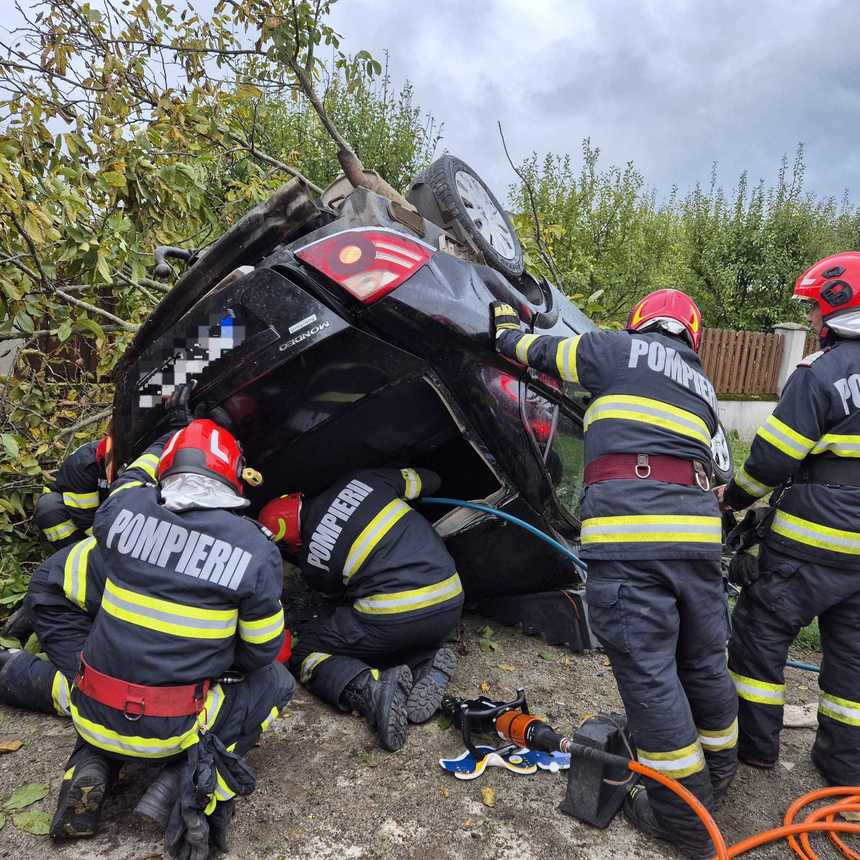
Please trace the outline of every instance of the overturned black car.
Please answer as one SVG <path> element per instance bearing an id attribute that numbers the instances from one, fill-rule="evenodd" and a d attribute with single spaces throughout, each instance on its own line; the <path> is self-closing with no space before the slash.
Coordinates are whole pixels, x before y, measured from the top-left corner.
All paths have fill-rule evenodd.
<path id="1" fill-rule="evenodd" d="M 407 196 L 410 208 L 341 179 L 316 198 L 301 180 L 292 180 L 200 254 L 160 249 L 189 259 L 187 270 L 142 327 L 118 366 L 112 431 L 114 467 L 130 460 L 156 434 L 162 417 L 161 398 L 180 383 L 196 379 L 195 400 L 227 409 L 250 463 L 264 475 L 263 486 L 249 490 L 253 512 L 272 496 L 298 490 L 313 495 L 351 469 L 389 465 L 427 467 L 443 477 L 440 495 L 485 503 L 514 515 L 573 546 L 579 535 L 578 507 L 583 471 L 582 419 L 588 400 L 583 390 L 505 362 L 489 347 L 488 303 L 499 298 L 510 302 L 533 332 L 567 336 L 594 326 L 555 286 L 524 271 L 521 245 L 506 213 L 480 178 L 461 160 L 443 155 L 416 179 Z M 501 615 L 517 620 L 500 596 L 540 593 L 577 585 L 580 577 L 571 561 L 526 532 L 479 511 L 420 505 L 456 559 L 469 599 L 493 598 Z M 717 445 L 722 473 L 732 470 L 725 440 Z"/>

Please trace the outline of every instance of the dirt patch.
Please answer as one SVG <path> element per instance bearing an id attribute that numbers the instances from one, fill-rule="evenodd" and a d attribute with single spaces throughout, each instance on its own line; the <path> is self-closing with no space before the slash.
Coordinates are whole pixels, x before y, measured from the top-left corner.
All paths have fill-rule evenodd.
<path id="1" fill-rule="evenodd" d="M 557 812 L 567 775 L 541 772 L 533 776 L 519 776 L 493 769 L 474 782 L 460 782 L 442 772 L 437 759 L 462 752 L 462 742 L 454 728 L 442 729 L 436 721 L 412 729 L 406 747 L 395 755 L 380 751 L 361 720 L 335 713 L 300 688 L 284 720 L 277 722 L 250 757 L 258 776 L 258 789 L 249 799 L 239 800 L 229 858 L 433 858 L 594 858 L 661 858 L 677 856 L 668 845 L 643 838 L 619 816 L 605 832 L 593 829 Z M 560 728 L 571 728 L 585 713 L 621 708 L 607 660 L 599 653 L 575 655 L 510 630 L 496 629 L 497 651 L 481 651 L 477 630 L 487 622 L 471 616 L 466 619 L 460 639 L 460 664 L 452 692 L 474 698 L 487 683 L 491 698 L 512 698 L 517 686 L 525 687 L 534 711 Z M 151 773 L 144 766 L 127 767 L 105 809 L 102 831 L 94 839 L 51 848 L 48 839 L 18 831 L 9 819 L 0 836 L 1 858 L 59 857 L 152 860 L 161 857 L 161 833 L 130 814 Z M 790 800 L 824 784 L 808 759 L 814 731 L 802 729 L 783 731 L 783 763 L 770 773 L 741 766 L 729 796 L 718 810 L 717 819 L 730 842 L 778 824 Z M 50 782 L 51 794 L 32 808 L 52 812 L 64 763 L 73 745 L 74 732 L 69 722 L 0 707 L 0 741 L 20 738 L 26 743 L 18 752 L 0 757 L 0 797 L 27 782 Z M 788 701 L 798 703 L 817 699 L 816 675 L 788 669 Z M 755 857 L 788 857 L 785 844 L 759 850 Z M 481 803 L 481 787 L 494 787 L 497 803 L 492 809 Z M 820 655 L 806 653 L 793 656 L 817 663 Z"/>

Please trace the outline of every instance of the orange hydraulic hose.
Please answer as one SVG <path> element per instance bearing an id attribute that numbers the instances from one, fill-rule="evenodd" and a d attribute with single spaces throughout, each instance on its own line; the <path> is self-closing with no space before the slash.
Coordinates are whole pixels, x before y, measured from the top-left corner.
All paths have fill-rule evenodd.
<path id="1" fill-rule="evenodd" d="M 823 818 L 829 823 L 834 823 L 835 816 L 842 811 L 857 811 L 860 804 L 860 787 L 831 787 L 808 793 L 793 803 L 787 811 L 784 820 L 785 825 L 791 824 L 800 809 L 810 803 L 824 798 L 839 797 L 844 798 L 837 803 L 817 809 L 804 820 L 815 821 Z M 800 844 L 793 837 L 789 838 L 789 844 L 796 855 L 804 860 L 817 860 L 817 854 L 813 851 L 807 834 L 802 834 Z M 830 830 L 829 837 L 843 855 L 850 860 L 860 860 L 860 855 L 850 850 L 837 835 L 835 830 Z"/>
<path id="2" fill-rule="evenodd" d="M 729 860 L 730 856 L 723 836 L 712 816 L 705 806 L 688 790 L 678 782 L 653 769 L 631 759 L 627 765 L 629 770 L 648 777 L 667 787 L 687 803 L 699 818 L 704 826 L 715 847 L 717 860 Z"/>

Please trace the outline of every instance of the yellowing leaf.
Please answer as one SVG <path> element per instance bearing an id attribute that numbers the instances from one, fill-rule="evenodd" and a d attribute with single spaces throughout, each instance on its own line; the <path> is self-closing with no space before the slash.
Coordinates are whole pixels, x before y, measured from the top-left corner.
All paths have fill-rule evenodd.
<path id="1" fill-rule="evenodd" d="M 496 794 L 494 789 L 490 787 L 483 787 L 481 790 L 481 798 L 484 805 L 491 808 L 495 806 L 496 802 Z"/>
<path id="2" fill-rule="evenodd" d="M 510 664 L 504 663 L 500 663 L 498 667 L 505 671 L 510 672 L 516 671 L 516 667 Z"/>
<path id="3" fill-rule="evenodd" d="M 49 833 L 51 824 L 51 817 L 48 813 L 41 811 L 29 811 L 13 815 L 13 824 L 19 829 L 35 835 L 46 835 Z"/>
<path id="4" fill-rule="evenodd" d="M 491 688 L 488 682 L 485 681 L 480 684 L 480 688 L 481 692 L 485 694 L 489 694 Z"/>
<path id="5" fill-rule="evenodd" d="M 0 754 L 11 753 L 16 751 L 23 746 L 23 742 L 20 739 L 10 740 L 11 741 L 0 742 Z"/>
<path id="6" fill-rule="evenodd" d="M 264 95 L 261 89 L 254 85 L 249 83 L 242 83 L 237 90 L 237 95 L 239 99 L 260 98 Z"/>

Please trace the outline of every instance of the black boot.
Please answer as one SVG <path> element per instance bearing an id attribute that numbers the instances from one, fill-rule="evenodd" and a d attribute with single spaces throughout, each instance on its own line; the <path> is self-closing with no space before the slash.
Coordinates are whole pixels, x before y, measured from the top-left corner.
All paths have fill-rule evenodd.
<path id="1" fill-rule="evenodd" d="M 655 817 L 644 785 L 636 784 L 626 795 L 623 806 L 624 817 L 640 831 L 650 837 L 670 842 L 686 857 L 699 859 L 713 855 L 713 850 L 709 843 L 700 847 L 695 847 L 685 844 L 680 844 L 675 835 L 662 828 Z"/>
<path id="2" fill-rule="evenodd" d="M 21 653 L 20 649 L 8 648 L 0 646 L 0 672 L 8 664 L 15 655 Z"/>
<path id="3" fill-rule="evenodd" d="M 165 767 L 145 792 L 135 807 L 134 812 L 150 819 L 159 825 L 162 830 L 166 827 L 170 813 L 176 801 L 179 791 L 179 781 L 185 762 L 178 762 Z"/>
<path id="4" fill-rule="evenodd" d="M 111 777 L 113 767 L 110 761 L 95 749 L 87 748 L 77 755 L 74 765 L 67 770 L 61 786 L 57 807 L 51 826 L 50 835 L 53 839 L 86 837 L 94 835 L 97 831 L 102 807 Z"/>
<path id="5" fill-rule="evenodd" d="M 412 675 L 408 666 L 399 666 L 379 673 L 375 670 L 364 671 L 347 686 L 341 696 L 341 704 L 346 708 L 357 711 L 366 718 L 372 730 L 378 733 L 381 746 L 390 751 L 399 750 L 405 743 L 407 732 L 407 701 L 412 685 Z"/>
<path id="6" fill-rule="evenodd" d="M 455 671 L 457 662 L 455 654 L 449 648 L 443 648 L 436 651 L 432 658 L 426 661 L 414 670 L 414 683 L 407 702 L 407 717 L 409 722 L 418 724 L 428 721 L 439 708 L 442 698 Z"/>

